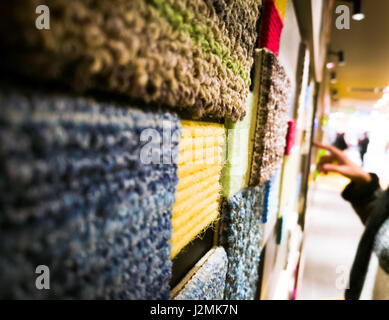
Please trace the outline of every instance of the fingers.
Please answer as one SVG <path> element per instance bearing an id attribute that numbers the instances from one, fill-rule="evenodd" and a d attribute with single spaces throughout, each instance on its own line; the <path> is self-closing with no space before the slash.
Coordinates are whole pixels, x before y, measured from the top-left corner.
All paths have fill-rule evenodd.
<path id="1" fill-rule="evenodd" d="M 317 169 L 320 171 L 318 172 L 322 172 L 324 171 L 323 169 L 323 165 L 329 163 L 333 163 L 333 155 L 325 155 L 327 156 L 323 156 L 319 159 L 321 160 L 317 163 Z M 327 173 L 326 171 L 325 173 Z"/>
<path id="2" fill-rule="evenodd" d="M 343 152 L 342 151 L 333 146 L 323 144 L 319 142 L 314 142 L 314 146 L 318 147 L 319 148 L 327 150 L 334 154 L 338 154 Z"/>
<path id="3" fill-rule="evenodd" d="M 318 148 L 324 149 L 329 151 L 334 155 L 340 160 L 344 161 L 345 163 L 347 160 L 347 158 L 341 150 L 333 146 L 326 145 L 319 142 L 314 142 L 314 146 Z"/>
<path id="4" fill-rule="evenodd" d="M 319 161 L 318 164 L 318 165 L 322 165 L 326 163 L 333 163 L 336 159 L 336 157 L 334 155 L 330 154 L 328 155 L 322 156 Z"/>
<path id="5" fill-rule="evenodd" d="M 347 176 L 347 175 L 344 169 L 345 169 L 344 166 L 337 165 L 335 164 L 327 163 L 322 165 L 322 170 L 325 172 L 334 172 Z"/>

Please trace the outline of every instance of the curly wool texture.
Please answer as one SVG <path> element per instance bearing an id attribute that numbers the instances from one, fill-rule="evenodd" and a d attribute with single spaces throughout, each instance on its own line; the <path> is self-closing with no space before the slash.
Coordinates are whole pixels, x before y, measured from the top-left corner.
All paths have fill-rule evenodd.
<path id="1" fill-rule="evenodd" d="M 128 1 L 118 0 L 105 1 L 79 0 L 72 1 L 54 0 L 50 2 L 52 22 L 49 30 L 36 30 L 35 25 L 35 9 L 39 1 L 17 2 L 2 5 L 9 14 L 3 22 L 1 32 L 10 53 L 3 63 L 8 68 L 17 68 L 19 72 L 36 78 L 53 79 L 65 82 L 78 91 L 96 89 L 124 95 L 150 103 L 161 104 L 190 112 L 195 118 L 208 117 L 218 118 L 229 117 L 235 121 L 245 116 L 245 103 L 250 83 L 250 72 L 253 61 L 252 54 L 257 33 L 255 27 L 260 13 L 258 1 L 253 1 L 157 0 Z M 8 25 L 15 26 L 9 30 Z"/>
<path id="2" fill-rule="evenodd" d="M 389 273 L 389 219 L 387 219 L 381 227 L 378 232 L 375 238 L 374 247 L 374 251 L 376 254 L 379 260 L 380 265 L 386 273 Z"/>
<path id="3" fill-rule="evenodd" d="M 196 264 L 194 273 L 174 298 L 176 300 L 222 300 L 224 295 L 226 275 L 227 271 L 227 256 L 223 247 L 219 247 L 215 249 L 212 249 L 205 261 L 201 261 L 202 264 Z"/>
<path id="4" fill-rule="evenodd" d="M 251 300 L 255 298 L 256 287 L 259 277 L 258 271 L 261 251 L 260 245 L 261 241 L 262 231 L 261 227 L 265 188 L 263 187 L 246 188 L 229 199 L 224 201 L 222 207 L 222 216 L 220 230 L 220 240 L 227 253 L 228 261 L 228 270 L 226 278 L 226 285 L 224 298 L 231 300 Z"/>
<path id="5" fill-rule="evenodd" d="M 169 113 L 152 113 L 105 103 L 98 103 L 89 99 L 37 94 L 22 94 L 16 91 L 0 93 L 0 177 L 0 276 L 0 298 L 16 299 L 168 299 L 170 294 L 169 284 L 171 273 L 170 248 L 172 207 L 174 202 L 177 184 L 177 142 L 172 141 L 172 147 L 162 152 L 159 159 L 154 158 L 155 162 L 147 165 L 140 160 L 141 149 L 147 142 L 141 142 L 141 134 L 146 129 L 161 133 L 167 124 L 180 134 L 180 123 L 177 117 Z M 50 267 L 50 290 L 37 290 L 35 286 L 35 268 L 42 264 Z M 172 164 L 157 164 L 157 160 L 172 156 Z M 157 143 L 150 141 L 155 148 L 159 147 Z"/>
<path id="6" fill-rule="evenodd" d="M 177 188 L 177 199 L 173 209 L 172 226 L 173 224 L 172 249 L 171 254 L 173 258 L 191 241 L 217 219 L 219 215 L 220 185 L 220 178 L 223 162 L 223 150 L 225 147 L 225 133 L 224 126 L 220 124 L 182 120 L 182 134 L 179 145 L 180 149 L 178 160 L 178 172 L 179 180 Z"/>
<path id="7" fill-rule="evenodd" d="M 279 63 L 277 57 L 270 51 L 266 49 L 259 50 L 260 58 L 260 66 L 261 70 L 259 84 L 259 94 L 253 152 L 250 175 L 249 186 L 261 185 L 270 179 L 277 169 L 281 167 L 283 157 L 285 152 L 286 138 L 288 126 L 288 111 L 291 87 L 290 82 L 283 67 Z"/>

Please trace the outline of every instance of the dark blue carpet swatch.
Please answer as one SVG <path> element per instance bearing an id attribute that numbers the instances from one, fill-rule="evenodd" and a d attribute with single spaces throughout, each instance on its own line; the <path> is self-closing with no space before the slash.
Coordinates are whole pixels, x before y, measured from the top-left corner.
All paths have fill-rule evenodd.
<path id="1" fill-rule="evenodd" d="M 154 162 L 147 164 L 140 162 L 140 154 L 149 140 L 141 142 L 141 136 L 160 135 L 165 127 L 180 134 L 180 121 L 172 113 L 152 112 L 99 102 L 89 99 L 39 94 L 23 94 L 15 92 L 0 92 L 0 298 L 23 299 L 168 299 L 170 291 L 169 282 L 171 274 L 170 248 L 172 207 L 178 182 L 176 165 L 178 141 L 171 141 L 154 154 Z M 50 270 L 50 290 L 38 290 L 34 283 L 38 276 L 35 272 L 37 265 L 47 265 Z M 158 160 L 169 157 L 173 160 L 170 164 L 157 164 Z M 156 138 L 152 142 L 159 146 L 160 140 Z"/>
<path id="2" fill-rule="evenodd" d="M 261 225 L 264 202 L 265 185 L 260 187 L 247 188 L 228 199 L 223 201 L 220 235 L 220 240 L 226 251 L 228 259 L 228 269 L 226 278 L 225 299 L 240 300 L 254 300 L 259 276 L 258 272 L 261 250 L 260 246 L 262 231 Z"/>

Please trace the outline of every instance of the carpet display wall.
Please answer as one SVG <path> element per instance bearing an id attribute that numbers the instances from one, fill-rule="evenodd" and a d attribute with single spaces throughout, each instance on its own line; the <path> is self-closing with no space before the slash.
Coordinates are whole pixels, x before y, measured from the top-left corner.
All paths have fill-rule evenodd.
<path id="1" fill-rule="evenodd" d="M 222 209 L 222 216 L 220 230 L 220 241 L 227 253 L 228 261 L 228 268 L 224 298 L 234 300 L 251 300 L 255 298 L 256 289 L 259 276 L 258 272 L 261 250 L 260 244 L 262 231 L 261 227 L 265 188 L 261 187 L 247 188 L 223 202 Z"/>
<path id="2" fill-rule="evenodd" d="M 288 112 L 290 96 L 290 81 L 287 76 L 284 69 L 280 64 L 276 56 L 270 51 L 266 49 L 262 49 L 255 53 L 259 56 L 259 92 L 253 148 L 249 186 L 261 185 L 270 179 L 270 178 L 281 166 L 285 150 L 288 125 Z"/>
<path id="3" fill-rule="evenodd" d="M 72 1 L 52 0 L 49 5 L 51 22 L 49 31 L 36 29 L 36 8 L 41 2 L 34 0 L 5 2 L 0 4 L 1 11 L 0 33 L 7 49 L 2 51 L 3 68 L 17 68 L 21 74 L 41 79 L 62 81 L 82 93 L 91 88 L 118 94 L 152 103 L 187 111 L 197 118 L 205 116 L 216 118 L 228 117 L 235 121 L 244 117 L 246 100 L 250 84 L 250 72 L 253 61 L 253 52 L 257 35 L 256 25 L 260 14 L 260 0 L 215 1 L 195 0 L 149 0 L 129 1 L 113 0 L 109 1 L 77 0 Z"/>
<path id="4" fill-rule="evenodd" d="M 177 184 L 177 155 L 178 139 L 161 144 L 165 130 L 170 130 L 180 137 L 180 122 L 174 114 L 160 112 L 147 112 L 114 104 L 102 103 L 90 99 L 34 93 L 23 93 L 13 90 L 0 92 L 0 230 L 0 298 L 19 299 L 168 299 L 170 294 L 169 280 L 171 275 L 170 242 L 172 232 L 171 219 Z M 35 282 L 38 275 L 35 271 L 38 265 L 46 265 L 50 271 L 50 290 L 37 290 Z M 168 158 L 172 161 L 163 164 Z"/>
<path id="5" fill-rule="evenodd" d="M 274 1 L 275 0 L 264 0 L 263 11 L 262 11 L 260 31 L 260 48 L 266 48 L 273 52 L 277 57 L 279 50 L 279 46 L 282 30 L 284 25 L 283 23 L 283 19 L 280 14 Z"/>
<path id="6" fill-rule="evenodd" d="M 218 247 L 210 250 L 193 268 L 176 288 L 172 293 L 172 298 L 175 300 L 222 300 L 224 295 L 226 275 L 227 271 L 227 255 L 223 247 Z"/>
<path id="7" fill-rule="evenodd" d="M 220 194 L 221 190 L 220 179 L 224 156 L 225 142 L 225 130 L 223 125 L 219 124 L 184 120 L 182 123 L 182 135 L 179 143 L 178 170 L 179 181 L 177 188 L 176 202 L 173 208 L 173 215 L 172 222 L 173 226 L 172 247 L 172 259 L 192 240 L 196 237 L 217 219 L 219 215 Z"/>

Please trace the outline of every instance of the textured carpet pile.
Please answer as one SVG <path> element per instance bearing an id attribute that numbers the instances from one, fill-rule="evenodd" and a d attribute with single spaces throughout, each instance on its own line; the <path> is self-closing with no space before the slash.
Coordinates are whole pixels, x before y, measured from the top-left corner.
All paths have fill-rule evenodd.
<path id="1" fill-rule="evenodd" d="M 52 0 L 49 5 L 51 18 L 50 30 L 38 30 L 35 26 L 36 15 L 35 10 L 40 0 L 4 2 L 0 4 L 1 12 L 5 12 L 0 23 L 0 33 L 8 50 L 2 52 L 4 65 L 12 68 L 17 67 L 20 73 L 37 78 L 62 81 L 81 92 L 91 89 L 97 89 L 119 94 L 188 111 L 196 118 L 207 116 L 217 118 L 229 117 L 235 121 L 244 117 L 246 100 L 250 83 L 250 72 L 253 61 L 253 52 L 257 36 L 257 23 L 260 13 L 259 0 L 238 0 L 234 1 L 220 0 L 140 0 L 136 1 Z"/>
<path id="2" fill-rule="evenodd" d="M 143 147 L 147 144 L 156 148 L 160 148 L 160 141 L 142 137 L 145 128 L 162 135 L 164 126 L 180 133 L 180 123 L 176 116 L 169 113 L 156 112 L 151 113 L 132 108 L 97 102 L 89 99 L 39 94 L 22 94 L 16 91 L 1 91 L 0 96 L 0 240 L 0 298 L 39 299 L 51 298 L 92 299 L 168 299 L 170 294 L 169 282 L 171 273 L 170 248 L 172 206 L 174 202 L 178 179 L 176 162 L 178 141 L 174 141 L 147 165 L 140 160 Z M 50 270 L 50 290 L 37 290 L 35 286 L 35 268 L 39 265 L 47 265 Z M 172 158 L 171 164 L 157 164 L 164 158 Z"/>
<path id="3" fill-rule="evenodd" d="M 173 298 L 176 300 L 222 300 L 224 295 L 226 275 L 227 271 L 227 256 L 224 248 L 218 247 L 209 251 L 204 258 L 199 261 L 184 279 L 182 286 Z"/>
<path id="4" fill-rule="evenodd" d="M 173 215 L 172 222 L 173 226 L 172 249 L 172 258 L 192 240 L 196 237 L 218 218 L 219 214 L 220 185 L 220 179 L 223 162 L 223 150 L 225 147 L 225 130 L 223 125 L 211 123 L 191 121 L 182 121 L 182 135 L 179 144 L 180 151 L 178 158 L 178 172 L 179 180 L 177 188 L 176 202 L 173 208 Z"/>
<path id="5" fill-rule="evenodd" d="M 257 288 L 259 276 L 259 265 L 261 250 L 260 246 L 262 231 L 261 225 L 264 200 L 265 187 L 254 187 L 245 189 L 239 193 L 224 201 L 222 208 L 222 215 L 220 231 L 220 240 L 227 253 L 228 261 L 228 270 L 226 280 L 225 299 L 240 300 L 250 300 L 254 299 Z"/>

